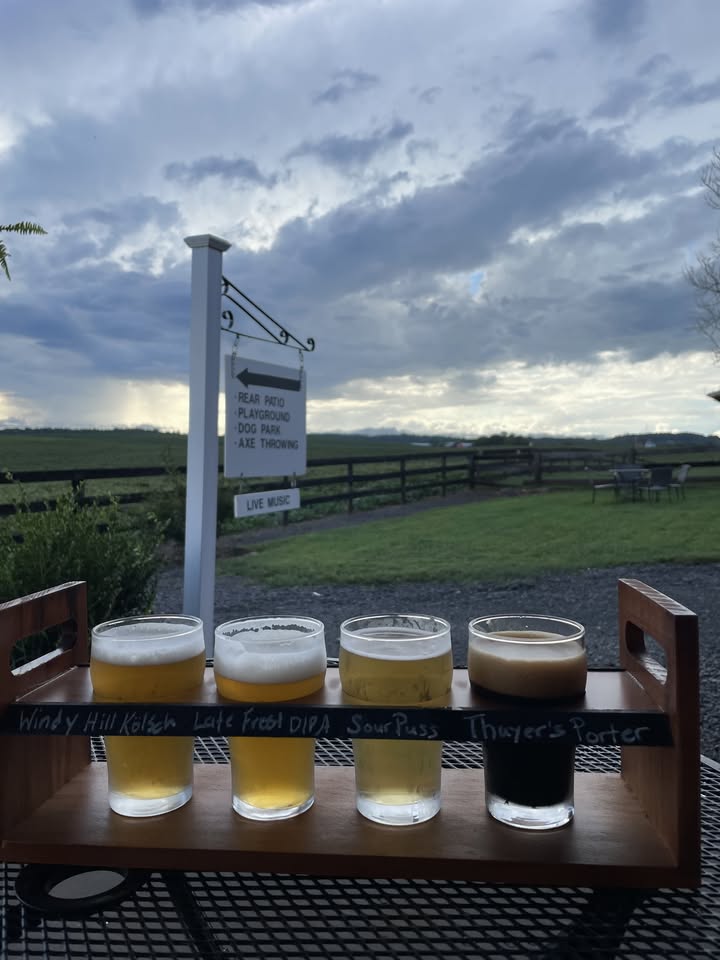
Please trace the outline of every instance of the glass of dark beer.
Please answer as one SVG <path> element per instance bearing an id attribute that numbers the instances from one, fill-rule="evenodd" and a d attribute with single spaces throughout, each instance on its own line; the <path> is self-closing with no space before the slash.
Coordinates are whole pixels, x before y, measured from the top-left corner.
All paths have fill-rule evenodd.
<path id="1" fill-rule="evenodd" d="M 587 675 L 584 627 L 576 622 L 552 617 L 515 615 L 474 619 L 469 625 L 468 670 L 470 682 L 480 692 L 517 701 L 557 701 L 580 697 L 584 693 Z M 485 740 L 483 744 L 486 805 L 491 816 L 502 823 L 520 828 L 539 830 L 560 827 L 570 822 L 574 814 L 574 745 L 566 743 L 521 743 Z"/>

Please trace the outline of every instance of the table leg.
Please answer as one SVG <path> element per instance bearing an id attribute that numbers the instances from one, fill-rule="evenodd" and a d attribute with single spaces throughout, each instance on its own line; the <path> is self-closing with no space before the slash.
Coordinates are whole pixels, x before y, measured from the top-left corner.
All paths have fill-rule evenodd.
<path id="1" fill-rule="evenodd" d="M 216 960 L 227 957 L 227 950 L 218 943 L 214 931 L 197 902 L 189 885 L 186 877 L 182 871 L 162 871 L 161 875 L 188 936 L 195 948 L 201 960 Z"/>
<path id="2" fill-rule="evenodd" d="M 653 891 L 617 888 L 612 890 L 598 889 L 592 891 L 585 907 L 564 938 L 548 944 L 538 955 L 538 960 L 576 960 L 580 957 L 601 957 L 605 960 L 615 957 L 621 945 L 627 925 L 635 911 Z"/>

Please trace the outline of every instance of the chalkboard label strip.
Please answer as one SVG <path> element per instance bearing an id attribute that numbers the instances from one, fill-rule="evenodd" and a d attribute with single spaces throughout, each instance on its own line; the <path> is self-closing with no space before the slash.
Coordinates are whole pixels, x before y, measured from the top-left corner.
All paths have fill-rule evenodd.
<path id="1" fill-rule="evenodd" d="M 11 704 L 0 719 L 0 734 L 39 735 L 130 736 L 222 736 L 354 738 L 372 739 L 523 743 L 570 743 L 589 746 L 667 746 L 673 744 L 668 716 L 659 712 L 609 711 L 569 711 L 489 709 L 482 711 L 468 709 L 426 708 L 358 707 L 354 705 L 313 706 L 282 704 L 129 704 L 93 703 L 81 704 Z"/>

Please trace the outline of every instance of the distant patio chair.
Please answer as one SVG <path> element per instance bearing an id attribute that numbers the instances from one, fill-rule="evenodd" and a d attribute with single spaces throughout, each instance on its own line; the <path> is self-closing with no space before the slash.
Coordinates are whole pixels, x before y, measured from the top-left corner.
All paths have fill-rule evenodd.
<path id="1" fill-rule="evenodd" d="M 685 499 L 685 485 L 689 470 L 691 465 L 686 463 L 680 466 L 674 479 L 670 484 L 670 489 L 675 492 L 677 500 L 681 497 Z"/>
<path id="2" fill-rule="evenodd" d="M 672 472 L 672 467 L 651 467 L 646 489 L 649 502 L 655 494 L 655 501 L 658 502 L 663 491 L 667 490 L 669 500 L 672 496 L 671 485 L 673 481 Z"/>
<path id="3" fill-rule="evenodd" d="M 606 489 L 613 489 L 616 500 L 619 494 L 619 488 L 617 476 L 614 473 L 612 481 L 592 481 L 592 502 L 595 502 L 596 491 Z"/>

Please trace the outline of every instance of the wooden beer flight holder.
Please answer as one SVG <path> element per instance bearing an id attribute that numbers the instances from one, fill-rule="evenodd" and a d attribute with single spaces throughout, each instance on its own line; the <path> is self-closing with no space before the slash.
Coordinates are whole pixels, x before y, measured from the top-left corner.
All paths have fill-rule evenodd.
<path id="1" fill-rule="evenodd" d="M 200 697 L 190 705 L 93 704 L 89 677 L 85 583 L 71 583 L 0 605 L 0 811 L 1 859 L 10 862 L 134 868 L 280 872 L 334 876 L 466 879 L 499 883 L 609 887 L 693 887 L 700 883 L 698 631 L 695 614 L 637 580 L 619 580 L 620 670 L 590 671 L 586 697 L 567 705 L 516 705 L 480 696 L 469 688 L 466 670 L 455 670 L 451 708 L 436 711 L 343 706 L 337 670 L 329 669 L 325 691 L 290 705 L 230 705 L 218 701 L 210 667 Z M 316 767 L 316 803 L 307 813 L 290 820 L 261 823 L 242 819 L 231 810 L 228 764 L 196 764 L 194 794 L 187 806 L 161 817 L 134 819 L 116 815 L 108 808 L 105 764 L 91 762 L 90 735 L 168 732 L 211 736 L 234 734 L 346 737 L 361 730 L 366 737 L 408 739 L 435 733 L 438 739 L 476 741 L 491 737 L 539 742 L 551 736 L 580 744 L 621 746 L 621 772 L 575 773 L 576 819 L 567 827 L 547 832 L 521 831 L 497 823 L 485 813 L 482 769 L 443 769 L 441 813 L 430 821 L 408 828 L 370 823 L 355 811 L 352 766 Z M 12 673 L 9 656 L 17 640 L 61 624 L 62 648 Z M 645 637 L 652 637 L 665 653 L 666 670 L 646 650 Z"/>

